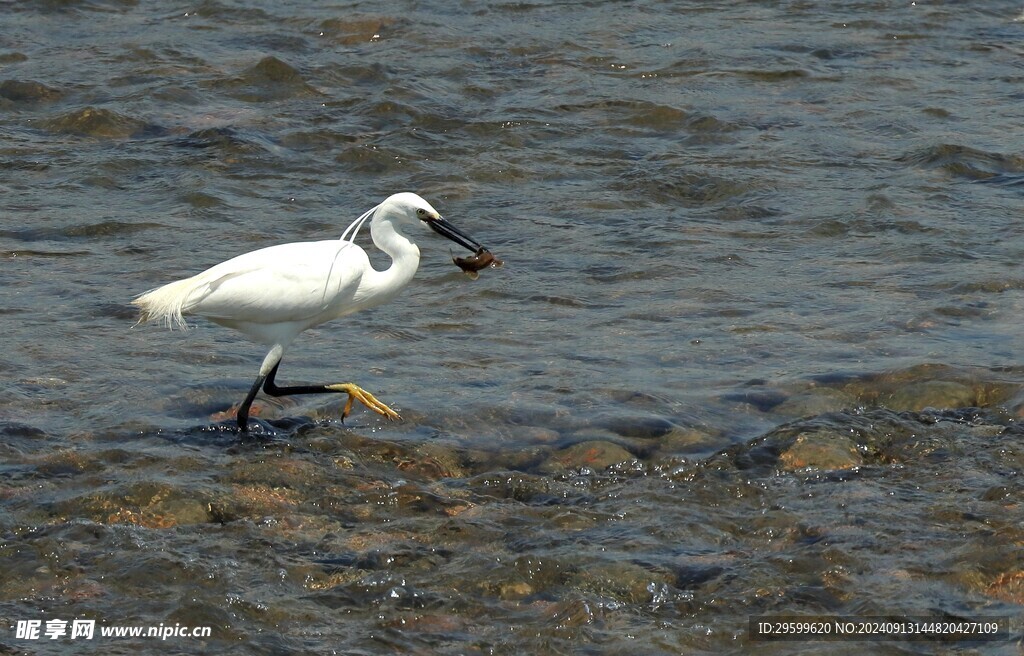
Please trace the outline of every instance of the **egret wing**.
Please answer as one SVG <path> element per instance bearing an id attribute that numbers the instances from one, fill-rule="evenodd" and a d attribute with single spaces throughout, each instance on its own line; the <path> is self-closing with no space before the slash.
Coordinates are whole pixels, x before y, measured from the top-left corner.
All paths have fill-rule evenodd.
<path id="1" fill-rule="evenodd" d="M 194 277 L 197 283 L 183 307 L 183 311 L 214 319 L 256 323 L 300 322 L 317 316 L 333 308 L 343 307 L 354 295 L 364 272 L 369 265 L 368 258 L 361 248 L 347 242 L 329 241 L 286 244 L 247 253 L 215 266 Z"/>

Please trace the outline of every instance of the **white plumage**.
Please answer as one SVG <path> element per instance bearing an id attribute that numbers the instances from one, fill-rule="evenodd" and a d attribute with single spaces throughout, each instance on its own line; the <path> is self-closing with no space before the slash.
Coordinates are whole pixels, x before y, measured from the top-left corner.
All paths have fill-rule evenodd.
<path id="1" fill-rule="evenodd" d="M 271 395 L 344 392 L 350 397 L 342 416 L 348 415 L 354 398 L 380 413 L 395 419 L 398 415 L 367 392 L 350 383 L 277 388 L 273 380 L 285 350 L 300 333 L 313 326 L 389 301 L 409 283 L 418 268 L 420 250 L 411 237 L 427 227 L 474 252 L 484 247 L 445 221 L 431 205 L 414 193 L 400 193 L 392 196 L 354 221 L 338 240 L 291 243 L 265 248 L 237 256 L 192 277 L 164 285 L 138 296 L 132 303 L 140 308 L 140 322 L 159 321 L 170 327 L 187 327 L 185 316 L 196 315 L 241 332 L 260 343 L 270 346 L 252 390 L 238 410 L 238 426 L 246 431 L 249 406 L 261 386 Z M 373 243 L 392 258 L 392 265 L 384 271 L 374 270 L 365 251 L 353 242 L 360 228 L 369 219 Z"/>
<path id="2" fill-rule="evenodd" d="M 190 278 L 170 283 L 138 297 L 133 303 L 141 308 L 143 321 L 163 320 L 168 326 L 187 327 L 184 314 L 198 315 L 239 330 L 261 343 L 273 343 L 278 333 L 286 332 L 283 325 L 292 323 L 313 325 L 356 311 L 355 302 L 363 274 L 370 267 L 367 255 L 361 248 L 347 241 L 332 240 L 278 245 L 247 253 L 228 260 Z M 320 315 L 332 310 L 336 312 L 324 317 Z"/>

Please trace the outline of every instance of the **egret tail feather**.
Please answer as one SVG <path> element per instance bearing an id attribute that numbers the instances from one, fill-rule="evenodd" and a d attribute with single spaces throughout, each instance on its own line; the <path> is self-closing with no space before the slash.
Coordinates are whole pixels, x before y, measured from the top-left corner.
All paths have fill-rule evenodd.
<path id="1" fill-rule="evenodd" d="M 138 324 L 156 321 L 164 323 L 169 329 L 179 328 L 186 331 L 189 327 L 183 316 L 184 307 L 192 293 L 195 284 L 192 278 L 173 282 L 146 292 L 133 300 L 131 304 L 141 309 Z"/>

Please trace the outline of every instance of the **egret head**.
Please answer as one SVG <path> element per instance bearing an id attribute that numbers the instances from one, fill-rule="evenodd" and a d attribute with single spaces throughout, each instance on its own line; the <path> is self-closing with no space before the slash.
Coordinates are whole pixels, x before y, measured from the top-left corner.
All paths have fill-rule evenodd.
<path id="1" fill-rule="evenodd" d="M 404 192 L 389 196 L 377 209 L 377 213 L 383 220 L 389 220 L 397 227 L 407 234 L 411 235 L 425 227 L 474 252 L 484 247 L 475 240 L 455 227 L 441 216 L 428 202 L 415 193 Z"/>

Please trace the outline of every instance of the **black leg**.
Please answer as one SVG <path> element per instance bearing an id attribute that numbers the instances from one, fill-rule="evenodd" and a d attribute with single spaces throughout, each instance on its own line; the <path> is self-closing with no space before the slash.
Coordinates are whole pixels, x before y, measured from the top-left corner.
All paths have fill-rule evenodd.
<path id="1" fill-rule="evenodd" d="M 247 414 L 253 398 L 261 385 L 264 392 L 270 396 L 278 397 L 291 395 L 333 393 L 343 393 L 348 394 L 349 398 L 342 412 L 342 422 L 351 411 L 354 400 L 358 400 L 370 409 L 390 419 L 398 419 L 399 415 L 378 400 L 371 394 L 354 384 L 350 383 L 288 386 L 284 387 L 278 386 L 275 381 L 280 364 L 279 360 L 265 377 L 259 377 L 239 411 L 239 425 L 244 432 L 244 420 Z M 243 409 L 246 414 L 243 418 Z"/>
<path id="2" fill-rule="evenodd" d="M 325 385 L 308 385 L 281 387 L 276 385 L 275 378 L 281 362 L 278 362 L 267 375 L 263 384 L 263 389 L 266 394 L 276 397 L 292 395 L 307 394 L 332 393 L 342 391 L 340 390 L 332 389 Z"/>
<path id="3" fill-rule="evenodd" d="M 322 385 L 312 386 L 278 387 L 274 381 L 280 362 L 278 362 L 266 376 L 259 375 L 238 410 L 236 418 L 237 425 L 242 432 L 248 432 L 248 419 L 251 406 L 259 390 L 262 386 L 266 394 L 276 397 L 297 394 L 327 393 L 340 391 L 327 388 Z"/>
<path id="4" fill-rule="evenodd" d="M 266 376 L 259 376 L 256 380 L 243 402 L 239 407 L 236 419 L 239 428 L 244 434 L 248 429 L 247 425 L 249 413 L 252 404 L 255 397 L 263 383 Z M 277 370 L 275 365 L 274 371 Z"/>

